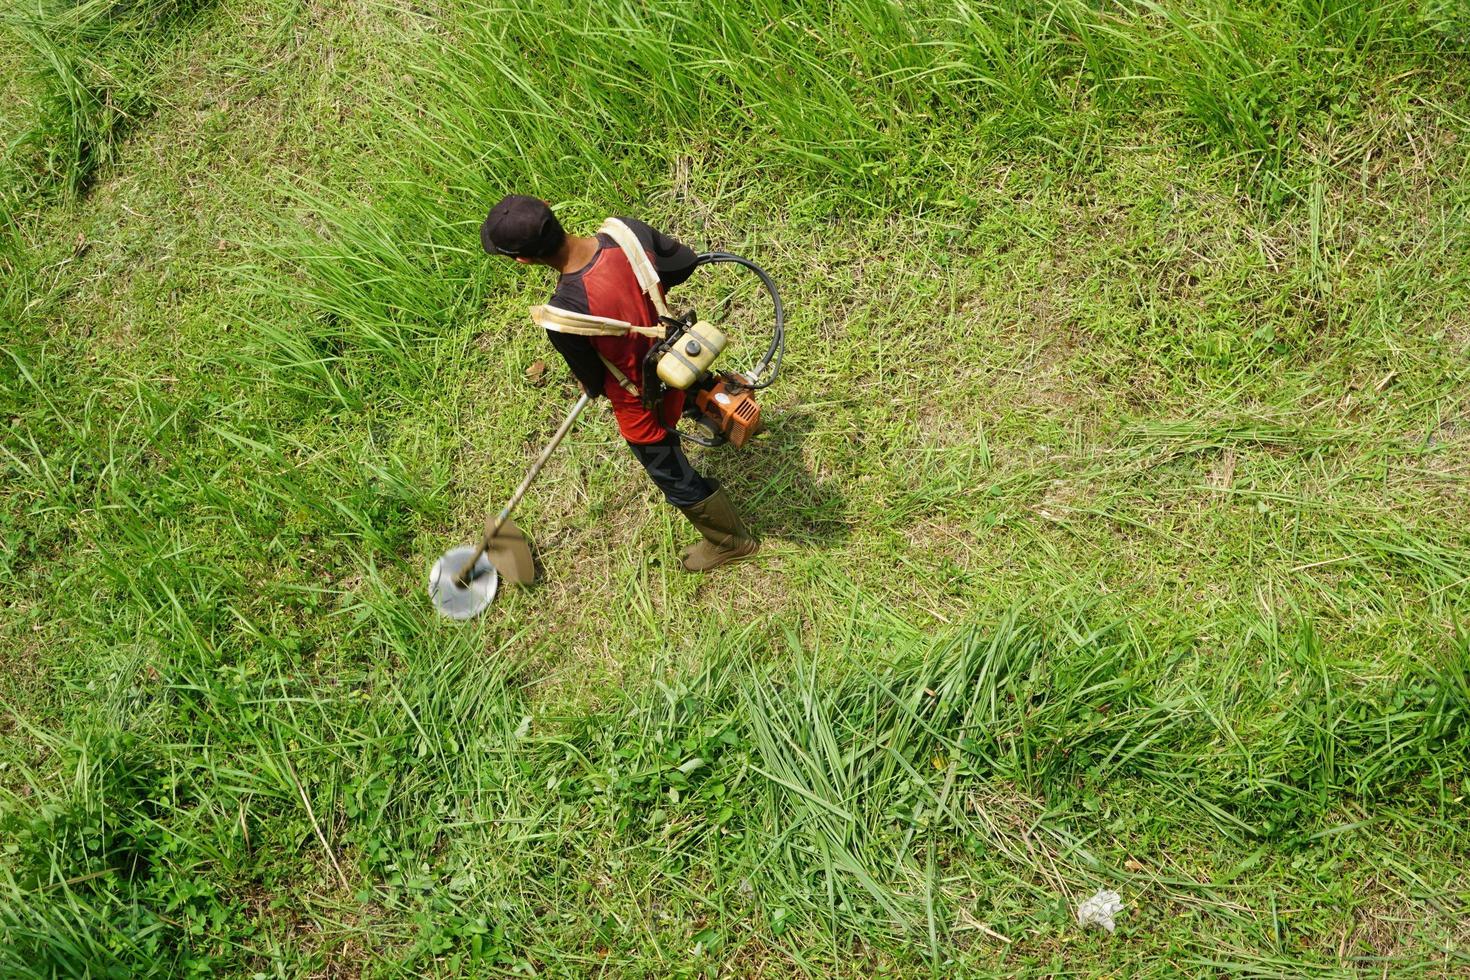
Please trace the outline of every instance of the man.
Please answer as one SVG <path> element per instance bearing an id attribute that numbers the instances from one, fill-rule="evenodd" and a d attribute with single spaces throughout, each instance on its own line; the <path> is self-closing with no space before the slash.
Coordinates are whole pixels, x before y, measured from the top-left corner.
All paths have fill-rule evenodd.
<path id="1" fill-rule="evenodd" d="M 759 546 L 717 482 L 702 477 L 688 461 L 672 429 L 682 414 L 685 392 L 670 389 L 654 411 L 644 405 L 641 396 L 643 358 L 655 341 L 638 333 L 589 337 L 548 330 L 548 337 L 590 397 L 608 397 L 623 438 L 670 505 L 680 509 L 704 539 L 682 553 L 682 566 L 689 572 L 702 572 L 755 555 Z M 560 274 L 549 306 L 576 313 L 611 318 L 639 326 L 658 326 L 656 307 L 641 288 L 628 258 L 612 238 L 602 234 L 592 237 L 567 235 L 547 203 L 532 197 L 510 194 L 493 207 L 481 227 L 481 244 L 489 254 L 511 257 L 522 264 L 546 266 Z M 634 219 L 622 218 L 652 261 L 663 292 L 686 281 L 695 268 L 696 256 L 690 248 Z"/>

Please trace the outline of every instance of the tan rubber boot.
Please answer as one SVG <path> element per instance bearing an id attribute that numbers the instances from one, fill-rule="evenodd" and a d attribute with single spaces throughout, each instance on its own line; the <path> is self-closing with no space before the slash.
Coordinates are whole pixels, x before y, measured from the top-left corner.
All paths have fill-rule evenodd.
<path id="1" fill-rule="evenodd" d="M 715 480 L 709 483 L 715 490 L 708 497 L 683 511 L 690 522 L 703 536 L 703 540 L 684 550 L 681 557 L 684 570 L 691 572 L 706 572 L 725 564 L 753 557 L 759 551 L 759 541 L 753 536 L 735 511 L 726 493 Z"/>

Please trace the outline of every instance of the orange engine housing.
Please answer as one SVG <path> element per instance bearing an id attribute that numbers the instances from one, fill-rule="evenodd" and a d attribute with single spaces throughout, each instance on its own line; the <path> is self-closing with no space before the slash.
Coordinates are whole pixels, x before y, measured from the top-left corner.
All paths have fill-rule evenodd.
<path id="1" fill-rule="evenodd" d="M 698 391 L 695 396 L 696 405 L 702 414 L 707 427 L 723 436 L 733 447 L 740 448 L 760 430 L 760 409 L 751 390 L 738 375 L 725 375 L 708 388 Z"/>

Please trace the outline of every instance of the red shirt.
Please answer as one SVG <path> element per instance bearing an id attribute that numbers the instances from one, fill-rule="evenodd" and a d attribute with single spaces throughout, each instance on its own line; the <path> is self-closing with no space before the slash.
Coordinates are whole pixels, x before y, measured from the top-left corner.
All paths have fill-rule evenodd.
<path id="1" fill-rule="evenodd" d="M 670 389 L 660 403 L 658 416 L 644 407 L 640 397 L 625 390 L 613 374 L 603 368 L 597 354 L 611 363 L 641 391 L 643 358 L 655 340 L 633 333 L 615 337 L 583 337 L 549 331 L 552 341 L 584 385 L 609 397 L 622 436 L 632 444 L 648 444 L 663 441 L 683 410 L 685 392 Z M 560 276 L 550 306 L 650 327 L 658 324 L 657 311 L 642 290 L 625 254 L 612 238 L 598 234 L 599 252 L 584 268 Z M 659 272 L 664 289 L 685 280 L 694 267 L 693 251 L 653 231 L 643 223 L 621 218 L 634 230 Z"/>

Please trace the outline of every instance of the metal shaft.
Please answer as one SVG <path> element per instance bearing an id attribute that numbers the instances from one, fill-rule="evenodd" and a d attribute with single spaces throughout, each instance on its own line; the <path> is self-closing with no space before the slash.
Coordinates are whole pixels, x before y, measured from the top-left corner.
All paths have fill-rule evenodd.
<path id="1" fill-rule="evenodd" d="M 468 586 L 472 573 L 481 556 L 487 551 L 493 540 L 552 454 L 590 401 L 590 396 L 584 392 L 572 408 L 549 442 L 539 455 L 505 506 L 494 517 L 487 520 L 483 537 L 475 552 L 455 576 L 454 583 L 462 589 Z"/>

